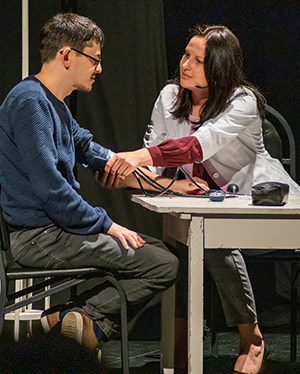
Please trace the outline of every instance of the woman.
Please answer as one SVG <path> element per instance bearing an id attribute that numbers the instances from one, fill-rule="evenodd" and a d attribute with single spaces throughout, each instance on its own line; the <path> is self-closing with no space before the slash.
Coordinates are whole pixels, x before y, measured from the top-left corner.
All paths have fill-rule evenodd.
<path id="1" fill-rule="evenodd" d="M 154 106 L 151 122 L 144 138 L 145 148 L 137 151 L 117 154 L 107 164 L 106 171 L 123 178 L 139 166 L 172 167 L 185 165 L 186 171 L 206 180 L 211 188 L 215 187 L 225 189 L 229 183 L 238 184 L 241 193 L 250 193 L 252 184 L 267 181 L 279 181 L 289 184 L 291 193 L 299 192 L 300 188 L 287 174 L 278 160 L 273 159 L 265 149 L 262 136 L 262 123 L 265 101 L 258 89 L 244 79 L 242 64 L 242 53 L 238 39 L 230 30 L 223 26 L 199 26 L 192 30 L 189 42 L 180 63 L 180 76 L 178 80 L 166 86 L 161 92 Z M 257 315 L 253 293 L 241 250 L 207 250 L 205 254 L 206 263 L 217 285 L 228 326 L 237 326 L 240 336 L 240 352 L 234 367 L 236 372 L 249 373 L 260 373 L 262 368 L 265 344 L 257 322 Z M 156 172 L 161 172 L 162 168 L 157 168 Z"/>

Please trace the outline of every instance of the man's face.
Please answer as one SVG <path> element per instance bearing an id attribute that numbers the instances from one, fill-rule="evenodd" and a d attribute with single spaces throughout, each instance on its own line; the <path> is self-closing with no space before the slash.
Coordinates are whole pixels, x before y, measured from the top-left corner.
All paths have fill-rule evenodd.
<path id="1" fill-rule="evenodd" d="M 74 78 L 73 82 L 74 89 L 81 91 L 87 92 L 91 91 L 93 83 L 94 83 L 96 76 L 102 72 L 102 68 L 100 59 L 101 55 L 101 50 L 99 44 L 93 43 L 92 47 L 87 47 L 82 51 L 85 55 L 79 53 L 73 50 L 70 53 L 74 54 L 73 59 L 72 69 Z"/>

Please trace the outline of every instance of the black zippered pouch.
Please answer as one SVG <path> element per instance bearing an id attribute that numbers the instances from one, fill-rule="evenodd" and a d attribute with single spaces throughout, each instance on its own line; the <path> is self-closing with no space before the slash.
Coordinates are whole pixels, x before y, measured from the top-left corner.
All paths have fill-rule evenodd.
<path id="1" fill-rule="evenodd" d="M 289 189 L 289 185 L 283 183 L 277 182 L 262 182 L 251 187 L 251 191 L 252 201 L 253 205 L 279 206 L 285 205 L 288 200 Z"/>

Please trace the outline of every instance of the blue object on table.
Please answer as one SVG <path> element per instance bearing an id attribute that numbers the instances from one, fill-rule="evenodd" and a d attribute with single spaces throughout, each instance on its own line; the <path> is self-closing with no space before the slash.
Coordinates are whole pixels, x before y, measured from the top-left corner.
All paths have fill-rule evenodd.
<path id="1" fill-rule="evenodd" d="M 210 200 L 216 202 L 222 202 L 224 200 L 225 196 L 225 195 L 224 191 L 220 190 L 211 190 L 208 192 L 209 198 Z"/>

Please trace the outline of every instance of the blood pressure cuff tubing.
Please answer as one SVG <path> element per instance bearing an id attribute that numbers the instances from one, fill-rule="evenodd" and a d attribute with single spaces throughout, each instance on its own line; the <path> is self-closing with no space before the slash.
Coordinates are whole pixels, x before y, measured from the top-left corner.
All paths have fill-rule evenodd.
<path id="1" fill-rule="evenodd" d="M 288 199 L 289 189 L 289 185 L 283 183 L 277 182 L 263 182 L 252 186 L 251 191 L 252 201 L 253 205 L 281 206 L 285 204 Z"/>

